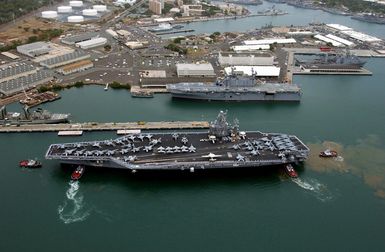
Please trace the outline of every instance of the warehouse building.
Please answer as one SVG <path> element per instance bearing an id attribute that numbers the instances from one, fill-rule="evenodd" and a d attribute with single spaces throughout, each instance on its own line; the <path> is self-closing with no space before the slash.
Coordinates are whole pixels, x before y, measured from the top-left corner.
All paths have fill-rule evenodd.
<path id="1" fill-rule="evenodd" d="M 215 76 L 215 73 L 213 67 L 210 63 L 200 64 L 186 64 L 182 63 L 184 64 L 176 64 L 177 74 L 178 77 L 188 77 L 192 76 L 197 77 L 210 77 Z"/>
<path id="2" fill-rule="evenodd" d="M 221 52 L 218 56 L 218 60 L 219 64 L 223 66 L 242 65 L 262 65 L 266 66 L 273 65 L 274 63 L 274 57 L 267 53 L 241 53 L 225 52 Z"/>
<path id="3" fill-rule="evenodd" d="M 86 33 L 70 36 L 68 36 L 62 39 L 61 40 L 62 43 L 69 45 L 73 45 L 77 43 L 89 40 L 94 39 L 99 37 L 99 33 L 93 32 L 88 32 L 90 33 Z"/>
<path id="4" fill-rule="evenodd" d="M 324 36 L 320 34 L 318 34 L 313 37 L 315 38 L 326 43 L 330 43 L 332 45 L 336 47 L 341 47 L 345 46 L 341 43 L 337 41 Z"/>
<path id="5" fill-rule="evenodd" d="M 82 42 L 76 43 L 76 46 L 81 48 L 82 49 L 88 49 L 97 47 L 105 45 L 107 43 L 107 39 L 103 37 L 98 37 L 100 38 L 96 38 L 89 40 L 87 40 Z"/>
<path id="6" fill-rule="evenodd" d="M 25 62 L 20 62 L 16 64 L 11 64 L 0 68 L 0 83 L 26 76 L 36 73 L 38 69 L 34 66 Z"/>
<path id="7" fill-rule="evenodd" d="M 22 92 L 23 90 L 27 90 L 35 87 L 39 85 L 47 83 L 52 80 L 53 80 L 53 75 L 52 71 L 46 70 L 42 70 L 33 74 L 10 80 L 0 83 L 0 93 L 3 95 L 11 95 L 15 93 Z"/>
<path id="8" fill-rule="evenodd" d="M 349 47 L 354 47 L 355 45 L 354 43 L 350 41 L 334 35 L 332 34 L 327 34 L 326 37 L 336 41 L 345 45 Z"/>
<path id="9" fill-rule="evenodd" d="M 71 52 L 66 54 L 51 58 L 45 60 L 40 62 L 40 65 L 46 67 L 50 69 L 62 66 L 90 58 L 90 54 L 88 54 L 83 51 L 77 50 L 78 51 Z"/>
<path id="10" fill-rule="evenodd" d="M 36 57 L 45 54 L 49 53 L 52 49 L 49 43 L 43 42 L 36 42 L 34 43 L 33 43 L 17 46 L 17 51 L 22 54 L 26 55 L 30 57 Z"/>
<path id="11" fill-rule="evenodd" d="M 84 71 L 94 66 L 93 62 L 90 60 L 83 60 L 78 62 L 70 64 L 58 69 L 57 72 L 64 75 L 68 75 L 74 73 Z"/>
<path id="12" fill-rule="evenodd" d="M 287 38 L 289 39 L 283 38 L 271 38 L 269 39 L 252 40 L 248 40 L 244 41 L 244 44 L 247 45 L 263 45 L 278 44 L 292 44 L 296 43 L 296 40 L 293 38 Z"/>

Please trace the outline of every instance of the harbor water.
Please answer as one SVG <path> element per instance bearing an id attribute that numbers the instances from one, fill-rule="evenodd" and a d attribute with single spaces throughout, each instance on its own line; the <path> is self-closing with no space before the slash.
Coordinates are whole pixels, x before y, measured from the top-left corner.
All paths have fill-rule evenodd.
<path id="1" fill-rule="evenodd" d="M 59 137 L 54 133 L 0 134 L 0 150 L 2 163 L 0 167 L 0 251 L 221 251 L 383 251 L 385 247 L 385 140 L 384 59 L 369 59 L 365 67 L 373 72 L 373 76 L 296 76 L 293 80 L 301 86 L 303 94 L 301 103 L 240 103 L 173 100 L 169 94 L 160 94 L 151 99 L 135 99 L 125 90 L 105 90 L 99 85 L 61 91 L 62 99 L 41 106 L 53 112 L 71 113 L 73 121 L 117 122 L 128 121 L 212 120 L 220 110 L 228 110 L 229 119 L 239 118 L 241 129 L 295 134 L 313 150 L 307 162 L 298 168 L 300 178 L 292 180 L 283 175 L 279 168 L 260 172 L 184 172 L 166 175 L 157 173 L 145 176 L 117 170 L 87 169 L 79 182 L 70 182 L 71 167 L 60 165 L 57 161 L 44 160 L 45 151 L 51 143 L 116 138 L 115 132 L 88 132 L 80 137 Z M 326 16 L 328 21 L 349 25 L 373 35 L 385 34 L 383 27 L 352 21 L 347 17 L 277 5 L 288 10 L 294 24 L 305 24 L 318 15 Z M 26 158 L 37 158 L 43 161 L 43 168 L 34 170 L 20 169 L 17 162 Z M 316 155 L 327 146 L 338 150 L 340 157 L 333 159 L 321 159 Z M 211 24 L 211 31 L 220 30 L 219 24 L 231 29 L 232 20 Z M 235 22 L 246 22 L 250 28 L 264 24 L 255 18 Z M 283 24 L 288 24 L 290 16 L 273 17 Z M 21 111 L 20 105 L 14 104 L 7 109 Z M 210 26 L 210 22 L 189 25 Z"/>

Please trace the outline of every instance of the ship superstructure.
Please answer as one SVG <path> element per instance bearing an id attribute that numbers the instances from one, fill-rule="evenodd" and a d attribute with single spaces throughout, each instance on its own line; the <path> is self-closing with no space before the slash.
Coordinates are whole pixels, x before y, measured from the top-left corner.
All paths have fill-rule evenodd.
<path id="1" fill-rule="evenodd" d="M 190 99 L 228 101 L 300 101 L 301 97 L 301 90 L 296 84 L 280 83 L 257 83 L 254 73 L 252 76 L 238 76 L 235 74 L 230 74 L 222 80 L 218 80 L 214 83 L 210 83 L 208 84 L 200 82 L 171 84 L 167 85 L 167 89 L 172 95 L 172 97 Z"/>
<path id="2" fill-rule="evenodd" d="M 89 166 L 127 169 L 134 172 L 142 170 L 189 170 L 229 168 L 256 167 L 299 163 L 307 158 L 309 151 L 308 147 L 299 140 L 296 136 L 278 133 L 264 133 L 257 131 L 239 131 L 237 119 L 231 126 L 226 119 L 226 112 L 220 112 L 216 120 L 210 123 L 209 131 L 201 132 L 181 132 L 142 134 L 131 134 L 112 140 L 55 144 L 50 145 L 46 153 L 46 159 L 56 159 L 63 163 Z"/>

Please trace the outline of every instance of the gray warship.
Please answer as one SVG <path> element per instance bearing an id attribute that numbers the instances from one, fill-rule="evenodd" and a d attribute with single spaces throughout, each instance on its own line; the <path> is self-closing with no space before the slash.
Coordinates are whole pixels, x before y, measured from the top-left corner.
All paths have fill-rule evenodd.
<path id="1" fill-rule="evenodd" d="M 152 171 L 159 170 L 184 170 L 192 172 L 205 169 L 227 169 L 250 168 L 255 169 L 266 166 L 279 166 L 289 164 L 297 164 L 303 162 L 309 154 L 309 148 L 295 136 L 279 133 L 263 133 L 259 131 L 239 131 L 239 121 L 235 119 L 232 126 L 227 122 L 227 112 L 220 111 L 215 121 L 211 122 L 208 131 L 178 132 L 167 132 L 131 134 L 112 140 L 51 144 L 46 152 L 45 159 L 58 160 L 62 163 L 94 167 L 116 168 L 125 169 L 135 172 L 148 170 Z"/>
<path id="2" fill-rule="evenodd" d="M 301 90 L 296 84 L 278 83 L 257 83 L 254 73 L 250 76 L 238 76 L 233 73 L 224 78 L 223 80 L 218 80 L 214 83 L 205 84 L 200 82 L 190 83 L 167 84 L 167 89 L 174 98 L 178 98 L 193 99 L 215 101 L 300 101 L 301 97 Z"/>
<path id="3" fill-rule="evenodd" d="M 317 68 L 340 69 L 359 69 L 363 67 L 365 65 L 366 61 L 363 60 L 347 51 L 346 53 L 342 54 L 340 53 L 336 55 L 334 55 L 326 53 L 320 55 L 316 58 L 313 60 L 307 61 L 303 61 L 297 60 L 297 64 L 302 65 L 306 68 Z"/>
<path id="4" fill-rule="evenodd" d="M 362 15 L 356 15 L 351 17 L 351 19 L 353 19 L 370 23 L 383 24 L 385 24 L 385 15 L 366 14 L 365 14 L 360 14 Z"/>
<path id="5" fill-rule="evenodd" d="M 69 114 L 64 114 L 50 113 L 49 111 L 38 108 L 37 110 L 30 112 L 28 106 L 23 106 L 23 114 L 18 112 L 7 112 L 5 106 L 0 108 L 0 124 L 6 125 L 8 124 L 12 125 L 35 124 L 48 124 L 65 123 L 69 123 Z"/>

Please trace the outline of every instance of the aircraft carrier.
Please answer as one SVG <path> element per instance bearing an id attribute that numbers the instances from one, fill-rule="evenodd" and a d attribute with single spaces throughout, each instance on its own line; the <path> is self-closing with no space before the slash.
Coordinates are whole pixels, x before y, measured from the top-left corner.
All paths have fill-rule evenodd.
<path id="1" fill-rule="evenodd" d="M 309 153 L 308 147 L 304 144 L 296 136 L 279 133 L 264 133 L 257 131 L 239 131 L 238 119 L 231 126 L 227 121 L 227 113 L 221 111 L 215 121 L 211 122 L 208 131 L 134 134 L 130 134 L 113 140 L 56 144 L 50 145 L 46 153 L 46 159 L 60 160 L 62 163 L 95 167 L 118 168 L 131 170 L 133 172 L 144 170 L 186 170 L 192 172 L 203 169 L 210 169 L 231 168 L 235 169 L 249 167 L 256 168 L 266 166 L 274 166 L 288 164 L 297 164 L 304 161 Z"/>
<path id="2" fill-rule="evenodd" d="M 227 76 L 222 80 L 218 80 L 214 83 L 205 84 L 200 82 L 194 83 L 186 83 L 168 84 L 167 89 L 171 94 L 175 98 L 193 99 L 215 101 L 300 101 L 301 97 L 301 90 L 297 85 L 284 83 L 265 83 L 257 84 L 254 73 L 252 76 L 239 76 L 232 74 Z"/>

